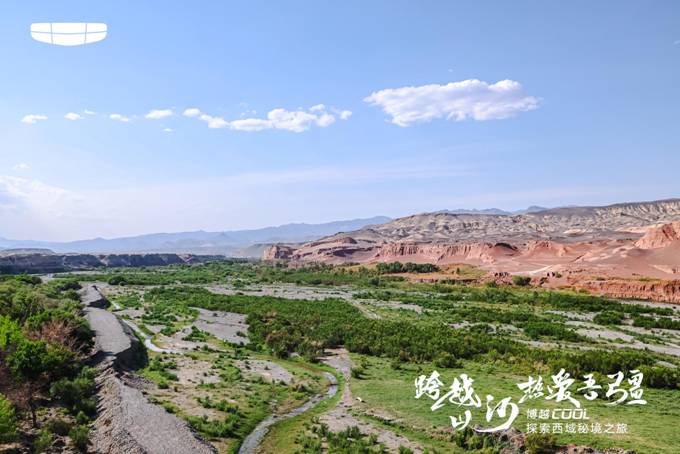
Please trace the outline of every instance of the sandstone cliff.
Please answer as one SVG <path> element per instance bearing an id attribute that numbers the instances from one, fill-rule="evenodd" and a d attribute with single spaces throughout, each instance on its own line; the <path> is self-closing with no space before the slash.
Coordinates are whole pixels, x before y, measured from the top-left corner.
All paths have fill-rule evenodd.
<path id="1" fill-rule="evenodd" d="M 665 302 L 680 303 L 680 281 L 653 281 L 611 280 L 589 280 L 573 283 L 576 288 L 584 289 L 590 292 L 614 298 L 652 300 Z"/>
<path id="2" fill-rule="evenodd" d="M 680 221 L 653 227 L 648 230 L 643 237 L 638 240 L 635 244 L 639 249 L 654 249 L 668 246 L 675 242 L 680 241 Z"/>

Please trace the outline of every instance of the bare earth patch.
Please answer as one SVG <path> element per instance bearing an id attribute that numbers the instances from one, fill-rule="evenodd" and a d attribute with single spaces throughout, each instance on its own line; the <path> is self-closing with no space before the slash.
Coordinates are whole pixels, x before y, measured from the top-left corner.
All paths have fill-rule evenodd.
<path id="1" fill-rule="evenodd" d="M 194 385 L 202 383 L 219 383 L 220 379 L 219 375 L 215 373 L 210 362 L 193 360 L 185 357 L 181 357 L 176 360 L 177 368 L 174 372 L 177 375 L 179 384 L 186 385 L 192 384 Z"/>
<path id="2" fill-rule="evenodd" d="M 282 382 L 286 384 L 291 384 L 294 380 L 293 374 L 283 367 L 271 361 L 251 359 L 249 360 L 238 360 L 234 362 L 235 366 L 239 368 L 243 374 L 258 375 L 263 377 L 266 381 L 273 382 Z"/>
<path id="3" fill-rule="evenodd" d="M 198 318 L 194 324 L 197 328 L 210 334 L 224 341 L 235 344 L 246 344 L 250 342 L 248 335 L 248 326 L 245 315 L 231 312 L 213 311 L 198 308 L 194 308 L 199 312 Z"/>

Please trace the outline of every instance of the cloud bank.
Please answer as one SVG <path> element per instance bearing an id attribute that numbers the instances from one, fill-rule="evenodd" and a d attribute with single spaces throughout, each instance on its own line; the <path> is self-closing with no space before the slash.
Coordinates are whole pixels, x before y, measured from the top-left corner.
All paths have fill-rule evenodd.
<path id="1" fill-rule="evenodd" d="M 416 123 L 421 123 L 443 118 L 455 121 L 470 119 L 480 121 L 510 118 L 521 112 L 533 110 L 539 107 L 540 99 L 525 94 L 520 83 L 510 80 L 504 80 L 491 84 L 475 79 L 470 79 L 442 85 L 435 84 L 386 89 L 375 92 L 363 100 L 369 104 L 380 107 L 390 117 L 390 121 L 399 126 L 406 127 Z"/>
<path id="2" fill-rule="evenodd" d="M 131 121 L 130 120 L 130 118 L 126 116 L 116 113 L 114 113 L 109 115 L 109 118 L 116 121 L 127 122 Z"/>
<path id="3" fill-rule="evenodd" d="M 225 128 L 233 130 L 253 132 L 271 129 L 277 129 L 295 132 L 301 132 L 309 130 L 312 126 L 326 127 L 334 123 L 336 119 L 345 120 L 351 116 L 351 111 L 347 110 L 338 111 L 333 109 L 329 111 L 322 103 L 305 110 L 300 109 L 292 111 L 281 108 L 274 109 L 268 112 L 266 118 L 244 118 L 230 121 L 220 117 L 216 117 L 202 112 L 197 108 L 188 108 L 182 114 L 187 117 L 197 118 L 206 123 L 210 129 L 221 129 Z"/>

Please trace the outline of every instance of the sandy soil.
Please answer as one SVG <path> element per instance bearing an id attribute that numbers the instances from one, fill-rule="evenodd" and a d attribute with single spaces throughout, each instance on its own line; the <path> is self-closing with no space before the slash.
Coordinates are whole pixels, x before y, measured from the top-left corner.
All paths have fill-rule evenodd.
<path id="1" fill-rule="evenodd" d="M 545 312 L 550 314 L 560 315 L 570 319 L 574 319 L 586 321 L 592 321 L 596 313 L 582 313 L 565 311 L 555 310 L 550 310 Z"/>
<path id="2" fill-rule="evenodd" d="M 247 360 L 238 360 L 234 362 L 234 365 L 240 369 L 243 374 L 248 375 L 260 375 L 267 381 L 271 382 L 275 381 L 290 384 L 294 381 L 294 376 L 288 370 L 273 362 L 265 360 L 260 360 L 251 359 Z"/>
<path id="3" fill-rule="evenodd" d="M 227 342 L 235 344 L 246 344 L 250 342 L 248 335 L 248 326 L 245 315 L 236 313 L 216 311 L 210 311 L 203 309 L 195 308 L 199 313 L 198 319 L 193 323 L 197 328 L 209 333 L 218 338 Z"/>
<path id="4" fill-rule="evenodd" d="M 205 361 L 199 361 L 184 357 L 178 357 L 175 361 L 177 365 L 177 369 L 172 371 L 177 375 L 179 384 L 184 385 L 206 383 L 219 383 L 221 380 L 219 374 L 212 369 L 212 364 Z"/>

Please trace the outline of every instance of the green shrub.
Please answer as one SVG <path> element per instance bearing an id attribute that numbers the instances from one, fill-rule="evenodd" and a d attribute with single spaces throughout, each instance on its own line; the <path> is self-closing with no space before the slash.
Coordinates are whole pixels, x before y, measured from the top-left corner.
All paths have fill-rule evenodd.
<path id="1" fill-rule="evenodd" d="M 243 419 L 243 416 L 239 414 L 230 413 L 222 420 L 209 420 L 205 415 L 201 417 L 190 416 L 187 418 L 193 428 L 194 428 L 201 433 L 210 437 L 217 437 L 221 438 L 230 437 L 236 435 L 240 423 Z"/>
<path id="2" fill-rule="evenodd" d="M 71 443 L 74 448 L 82 452 L 86 452 L 89 444 L 89 436 L 90 432 L 87 426 L 81 425 L 73 427 L 68 433 Z"/>
<path id="3" fill-rule="evenodd" d="M 40 430 L 37 438 L 35 439 L 34 446 L 35 452 L 40 453 L 45 451 L 51 446 L 53 438 L 52 433 L 46 427 Z"/>
<path id="4" fill-rule="evenodd" d="M 128 282 L 125 276 L 119 275 L 115 275 L 111 277 L 107 281 L 109 285 L 118 285 L 123 286 L 127 284 L 128 284 Z"/>
<path id="5" fill-rule="evenodd" d="M 529 434 L 526 438 L 525 450 L 529 454 L 550 454 L 556 452 L 557 444 L 555 436 L 551 434 Z"/>
<path id="6" fill-rule="evenodd" d="M 648 329 L 657 328 L 673 330 L 680 330 L 680 321 L 667 317 L 661 317 L 655 318 L 647 316 L 642 315 L 638 315 L 634 317 L 633 326 L 639 327 L 643 327 Z"/>
<path id="7" fill-rule="evenodd" d="M 451 368 L 460 367 L 460 363 L 455 357 L 455 356 L 448 352 L 442 352 L 435 358 L 434 363 L 437 367 L 444 368 Z"/>
<path id="8" fill-rule="evenodd" d="M 64 436 L 68 435 L 73 426 L 70 422 L 60 418 L 54 418 L 49 420 L 46 427 L 50 432 L 57 435 Z"/>
<path id="9" fill-rule="evenodd" d="M 50 388 L 50 394 L 54 397 L 62 400 L 66 405 L 74 416 L 81 412 L 91 416 L 96 412 L 96 401 L 94 397 L 95 391 L 95 384 L 94 380 L 95 372 L 92 368 L 85 367 L 75 379 L 62 379 L 52 384 Z"/>
<path id="10" fill-rule="evenodd" d="M 439 271 L 439 267 L 433 264 L 418 264 L 410 262 L 405 263 L 397 262 L 392 262 L 388 263 L 379 263 L 376 265 L 376 269 L 380 274 L 397 273 L 427 273 Z"/>
<path id="11" fill-rule="evenodd" d="M 603 311 L 603 312 L 596 314 L 593 320 L 596 323 L 603 325 L 620 325 L 624 318 L 624 314 L 620 312 L 614 311 Z"/>
<path id="12" fill-rule="evenodd" d="M 351 374 L 352 378 L 358 379 L 362 379 L 363 376 L 365 371 L 363 367 L 357 366 L 359 367 L 352 367 L 351 370 Z"/>
<path id="13" fill-rule="evenodd" d="M 547 336 L 559 340 L 573 341 L 576 342 L 584 340 L 583 336 L 580 335 L 574 331 L 563 326 L 552 322 L 530 322 L 523 325 L 523 329 L 526 335 L 533 339 L 538 339 L 543 336 Z"/>
<path id="14" fill-rule="evenodd" d="M 9 442 L 14 440 L 16 436 L 17 423 L 14 409 L 11 403 L 0 393 L 0 442 Z"/>
<path id="15" fill-rule="evenodd" d="M 522 276 L 516 275 L 514 276 L 513 277 L 513 284 L 517 286 L 528 286 L 531 282 L 531 277 L 527 276 Z"/>

